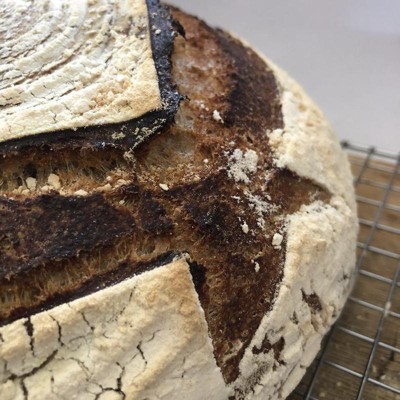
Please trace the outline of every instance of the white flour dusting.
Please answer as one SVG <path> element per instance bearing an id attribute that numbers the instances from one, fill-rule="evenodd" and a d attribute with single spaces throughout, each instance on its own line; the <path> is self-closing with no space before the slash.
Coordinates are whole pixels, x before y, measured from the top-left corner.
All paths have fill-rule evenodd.
<path id="1" fill-rule="evenodd" d="M 239 149 L 235 149 L 233 153 L 229 158 L 228 170 L 228 174 L 229 178 L 233 179 L 237 182 L 249 183 L 250 181 L 248 174 L 257 172 L 258 157 L 257 153 L 253 150 L 248 150 L 244 153 Z"/>

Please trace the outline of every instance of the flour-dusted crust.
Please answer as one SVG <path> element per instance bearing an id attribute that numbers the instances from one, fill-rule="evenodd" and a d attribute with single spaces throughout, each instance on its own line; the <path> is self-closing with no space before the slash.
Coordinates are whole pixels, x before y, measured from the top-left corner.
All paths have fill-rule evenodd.
<path id="1" fill-rule="evenodd" d="M 220 372 L 212 355 L 212 347 L 205 320 L 191 277 L 188 265 L 182 257 L 154 270 L 142 274 L 99 292 L 35 315 L 28 320 L 22 319 L 0 329 L 1 340 L 0 357 L 2 366 L 0 396 L 2 400 L 29 399 L 33 400 L 88 399 L 182 399 L 227 398 L 227 392 Z"/>
<path id="2" fill-rule="evenodd" d="M 18 149 L 32 143 L 38 145 L 56 143 L 61 139 L 66 139 L 70 146 L 77 140 L 82 145 L 129 143 L 132 148 L 151 134 L 158 131 L 173 118 L 181 98 L 170 80 L 170 64 L 168 58 L 176 32 L 173 27 L 167 10 L 156 0 L 128 0 L 112 2 L 100 0 L 65 1 L 61 0 L 40 0 L 33 3 L 23 0 L 6 0 L 0 3 L 1 30 L 0 69 L 0 153 Z"/>
<path id="3" fill-rule="evenodd" d="M 42 141 L 51 151 L 33 145 L 0 148 L 0 229 L 0 397 L 56 398 L 109 399 L 148 399 L 283 400 L 294 388 L 317 353 L 323 336 L 339 315 L 351 287 L 354 265 L 357 225 L 351 175 L 347 160 L 323 115 L 298 85 L 279 69 L 237 39 L 173 8 L 174 26 L 181 35 L 175 39 L 171 60 L 172 76 L 183 99 L 174 122 L 135 148 L 104 145 L 94 149 L 64 139 L 63 147 L 42 137 Z M 91 134 L 103 128 L 93 127 Z"/>
<path id="4" fill-rule="evenodd" d="M 0 106 L 8 106 L 0 110 L 0 142 L 41 133 L 86 126 L 121 122 L 136 118 L 161 107 L 161 101 L 156 70 L 152 56 L 146 0 L 130 0 L 114 4 L 98 0 L 94 1 L 65 2 L 48 0 L 43 0 L 32 5 L 22 1 L 16 13 L 8 16 L 9 28 L 13 28 L 29 11 L 30 6 L 35 8 L 31 13 L 41 13 L 39 22 L 25 31 L 26 27 L 20 27 L 11 38 L 5 33 L 7 41 L 2 47 Z M 0 11 L 4 16 L 10 10 L 15 10 L 10 1 L 6 0 Z M 29 26 L 33 21 L 26 20 L 25 24 Z M 135 22 L 132 29 L 132 18 Z"/>
<path id="5" fill-rule="evenodd" d="M 284 128 L 268 132 L 269 143 L 273 151 L 276 165 L 281 168 L 288 168 L 300 176 L 309 178 L 327 188 L 332 194 L 342 197 L 351 209 L 355 210 L 354 192 L 349 163 L 345 152 L 343 152 L 331 126 L 321 111 L 299 85 L 284 71 L 271 62 L 266 60 L 268 64 L 273 70 L 277 79 L 281 86 L 281 100 L 284 122 Z"/>
<path id="6" fill-rule="evenodd" d="M 290 169 L 300 175 L 314 180 L 328 188 L 333 195 L 328 203 L 317 202 L 303 207 L 296 213 L 287 217 L 286 240 L 286 258 L 281 286 L 272 308 L 265 316 L 241 363 L 241 375 L 237 383 L 247 395 L 247 399 L 285 399 L 296 386 L 319 351 L 322 339 L 340 313 L 352 287 L 355 261 L 355 246 L 358 229 L 352 179 L 348 161 L 328 123 L 320 111 L 299 86 L 285 72 L 266 60 L 273 69 L 281 88 L 284 123 L 283 128 L 268 133 L 276 165 Z M 262 349 L 268 343 L 267 351 L 254 353 L 253 349 Z M 280 347 L 278 358 L 275 353 L 277 343 Z"/>

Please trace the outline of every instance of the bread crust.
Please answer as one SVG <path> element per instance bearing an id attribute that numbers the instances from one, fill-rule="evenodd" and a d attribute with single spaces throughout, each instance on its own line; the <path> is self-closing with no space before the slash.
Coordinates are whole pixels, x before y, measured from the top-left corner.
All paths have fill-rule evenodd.
<path id="1" fill-rule="evenodd" d="M 184 259 L 180 258 L 151 271 L 126 280 L 119 284 L 74 301 L 34 315 L 29 319 L 30 331 L 25 320 L 19 320 L 1 329 L 0 355 L 4 368 L 0 389 L 1 399 L 68 399 L 78 395 L 80 399 L 109 398 L 119 399 L 166 398 L 195 399 L 214 398 L 227 398 L 228 392 L 212 354 L 212 344 L 207 332 L 207 325 L 189 271 L 189 266 Z"/>
<path id="2" fill-rule="evenodd" d="M 128 0 L 107 5 L 98 0 L 80 3 L 60 2 L 49 0 L 40 0 L 29 6 L 6 1 L 0 9 L 6 28 L 0 33 L 0 37 L 4 44 L 1 50 L 0 121 L 0 154 L 6 155 L 24 148 L 39 147 L 63 148 L 106 147 L 133 148 L 171 122 L 178 108 L 181 97 L 172 83 L 170 57 L 174 38 L 176 34 L 168 9 L 156 0 Z"/>
<path id="3" fill-rule="evenodd" d="M 286 167 L 300 175 L 318 182 L 333 194 L 329 202 L 316 201 L 287 217 L 287 240 L 285 262 L 282 281 L 272 309 L 265 315 L 255 336 L 240 364 L 241 376 L 237 381 L 236 394 L 247 399 L 285 399 L 297 385 L 319 351 L 322 339 L 341 312 L 354 282 L 355 251 L 358 229 L 356 206 L 349 163 L 323 114 L 299 85 L 277 66 L 265 59 L 273 70 L 281 88 L 281 100 L 285 127 L 268 133 L 276 165 Z"/>
<path id="4" fill-rule="evenodd" d="M 339 314 L 351 286 L 357 227 L 350 171 L 345 157 L 322 114 L 297 85 L 269 61 L 263 60 L 251 49 L 222 31 L 212 29 L 197 19 L 174 9 L 173 14 L 186 31 L 185 36 L 176 39 L 172 60 L 173 76 L 181 94 L 188 99 L 181 104 L 174 123 L 127 155 L 117 149 L 96 150 L 82 149 L 80 153 L 89 156 L 85 167 L 80 160 L 76 171 L 87 168 L 92 172 L 83 178 L 64 168 L 63 161 L 73 165 L 77 156 L 76 149 L 54 148 L 54 157 L 32 147 L 19 150 L 18 156 L 34 157 L 36 171 L 44 171 L 44 165 L 56 163 L 63 185 L 46 198 L 52 204 L 61 201 L 73 201 L 85 209 L 98 198 L 101 212 L 95 219 L 101 220 L 107 206 L 114 218 L 106 219 L 92 247 L 75 242 L 65 257 L 53 257 L 46 247 L 41 254 L 42 261 L 21 273 L 15 266 L 8 269 L 8 279 L 0 282 L 4 293 L 17 293 L 3 304 L 0 333 L 0 359 L 6 372 L 13 343 L 8 332 L 15 329 L 21 339 L 14 347 L 16 354 L 30 352 L 31 383 L 36 380 L 36 369 L 44 360 L 34 354 L 36 319 L 89 301 L 100 306 L 107 293 L 119 293 L 130 282 L 148 282 L 157 286 L 151 297 L 162 299 L 164 291 L 177 293 L 169 309 L 150 305 L 142 314 L 155 313 L 148 332 L 152 334 L 153 324 L 163 324 L 164 312 L 173 320 L 183 314 L 173 306 L 191 295 L 195 320 L 180 321 L 196 327 L 183 336 L 178 358 L 164 348 L 159 361 L 166 369 L 136 367 L 130 374 L 131 385 L 116 376 L 111 391 L 131 399 L 144 397 L 204 399 L 204 377 L 213 382 L 211 399 L 284 399 L 297 383 L 319 348 L 321 338 Z M 40 209 L 46 199 L 39 184 L 26 195 L 10 184 L 16 162 L 8 152 L 1 171 L 10 171 L 3 204 L 26 208 L 31 204 Z M 16 384 L 9 383 L 10 373 L 3 376 L 0 392 L 25 395 L 24 373 L 14 376 Z M 110 317 L 82 333 L 82 341 L 92 341 L 95 329 L 111 329 L 116 322 Z M 73 212 L 67 230 L 79 231 L 86 218 Z M 175 273 L 167 265 L 177 254 L 188 254 Z M 33 213 L 27 228 L 27 237 L 40 227 Z M 44 287 L 39 296 L 25 288 L 31 279 L 33 288 Z M 146 364 L 137 345 L 130 343 L 128 347 Z M 8 238 L 12 225 L 0 221 L 0 227 Z M 87 379 L 87 396 L 109 396 L 103 392 L 89 393 L 92 389 Z M 55 236 L 52 241 L 60 252 L 64 242 Z M 141 293 L 132 292 L 132 301 L 141 304 Z M 79 326 L 78 321 L 68 316 L 64 323 Z M 181 369 L 178 363 L 191 359 L 190 367 Z M 25 304 L 22 312 L 15 312 L 16 302 Z M 79 362 L 92 362 L 88 351 Z M 163 339 L 169 344 L 175 337 L 175 332 Z M 76 181 L 80 183 L 86 194 L 79 193 Z M 64 391 L 65 381 L 60 381 L 58 390 Z M 30 293 L 24 299 L 21 295 L 22 288 Z M 43 367 L 56 361 L 55 355 Z M 88 371 L 77 363 L 81 373 Z M 186 282 L 182 287 L 179 273 Z M 198 340 L 208 345 L 198 347 Z"/>

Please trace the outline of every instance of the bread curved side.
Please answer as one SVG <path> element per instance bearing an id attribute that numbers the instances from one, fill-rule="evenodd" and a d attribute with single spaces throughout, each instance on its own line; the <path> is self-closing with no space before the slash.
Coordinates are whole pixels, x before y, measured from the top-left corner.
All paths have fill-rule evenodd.
<path id="1" fill-rule="evenodd" d="M 286 398 L 297 385 L 319 351 L 322 339 L 338 317 L 352 288 L 355 267 L 356 241 L 358 229 L 354 191 L 348 160 L 329 124 L 319 109 L 298 84 L 283 71 L 268 60 L 263 58 L 275 73 L 280 86 L 284 128 L 267 132 L 276 167 L 289 169 L 300 176 L 313 180 L 328 190 L 333 195 L 328 203 L 317 201 L 309 205 L 301 207 L 299 211 L 286 217 L 286 258 L 283 270 L 283 278 L 272 308 L 264 317 L 240 365 L 241 376 L 235 383 L 235 390 L 247 399 L 258 399 L 281 400 Z"/>

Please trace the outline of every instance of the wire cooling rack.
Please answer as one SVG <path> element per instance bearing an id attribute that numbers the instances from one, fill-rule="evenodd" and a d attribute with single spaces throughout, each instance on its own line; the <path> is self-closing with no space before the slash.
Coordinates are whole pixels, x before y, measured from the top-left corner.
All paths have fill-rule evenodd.
<path id="1" fill-rule="evenodd" d="M 366 148 L 343 142 L 342 146 L 348 152 L 354 176 L 357 198 L 360 227 L 357 266 L 358 274 L 354 289 L 341 316 L 324 341 L 319 355 L 294 393 L 290 396 L 289 400 L 400 400 L 400 154 L 382 152 L 372 147 Z"/>

